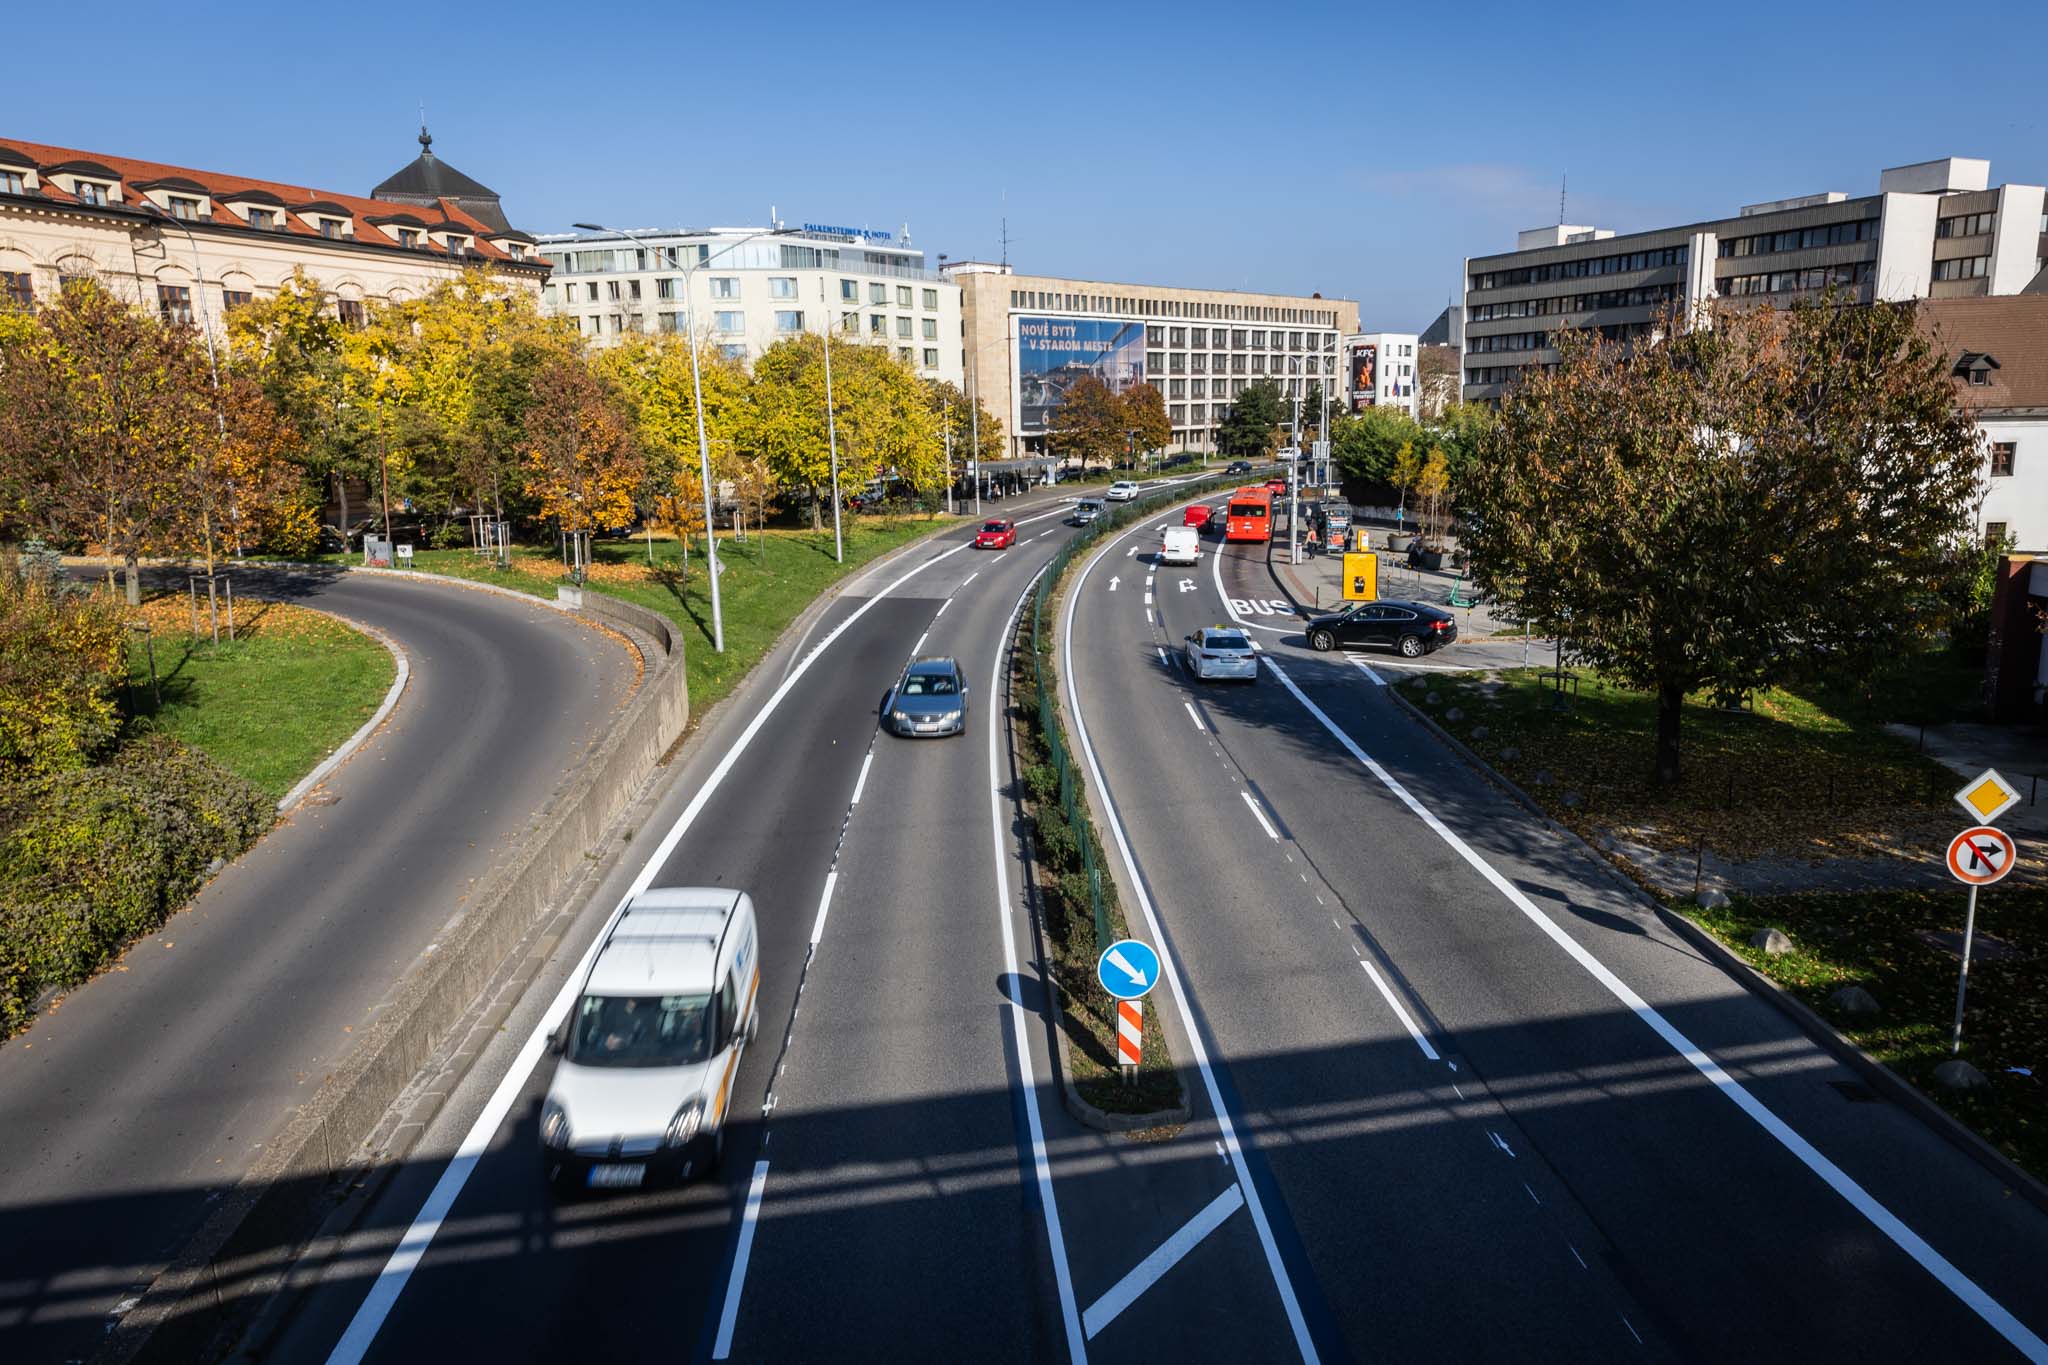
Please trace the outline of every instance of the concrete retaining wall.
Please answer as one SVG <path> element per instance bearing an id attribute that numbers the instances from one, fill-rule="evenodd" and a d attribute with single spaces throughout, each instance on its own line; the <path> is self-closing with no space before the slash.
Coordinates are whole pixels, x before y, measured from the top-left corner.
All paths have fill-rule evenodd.
<path id="1" fill-rule="evenodd" d="M 274 1289 L 291 1253 L 316 1228 L 332 1196 L 332 1176 L 360 1158 L 364 1140 L 525 934 L 603 841 L 605 831 L 687 727 L 690 711 L 680 642 L 665 617 L 627 602 L 593 593 L 585 596 L 582 614 L 626 625 L 660 647 L 646 663 L 639 691 L 508 863 L 480 883 L 468 909 L 445 929 L 431 956 L 421 959 L 393 988 L 377 1011 L 376 1021 L 309 1100 L 267 1144 L 263 1155 L 176 1259 L 163 1271 L 94 1356 L 96 1362 L 197 1360 L 237 1306 L 259 1299 Z"/>

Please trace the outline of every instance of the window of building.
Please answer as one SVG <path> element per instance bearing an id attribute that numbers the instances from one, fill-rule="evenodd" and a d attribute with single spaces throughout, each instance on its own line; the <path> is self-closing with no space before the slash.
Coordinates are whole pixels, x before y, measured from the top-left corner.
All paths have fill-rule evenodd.
<path id="1" fill-rule="evenodd" d="M 900 339 L 909 339 L 912 335 L 913 320 L 908 317 L 898 316 L 896 320 L 896 336 Z"/>
<path id="2" fill-rule="evenodd" d="M 840 314 L 839 328 L 842 333 L 849 334 L 858 334 L 858 313 L 853 311 L 845 311 Z"/>
<path id="3" fill-rule="evenodd" d="M 0 272 L 0 305 L 32 310 L 35 305 L 31 272 Z"/>
<path id="4" fill-rule="evenodd" d="M 656 318 L 658 333 L 671 334 L 678 332 L 679 316 L 677 312 L 670 310 L 657 313 Z"/>
<path id="5" fill-rule="evenodd" d="M 262 230 L 273 230 L 279 227 L 278 215 L 275 210 L 253 207 L 248 210 L 248 221 L 251 228 Z"/>
<path id="6" fill-rule="evenodd" d="M 871 282 L 869 286 L 869 303 L 874 304 L 887 304 L 887 286 L 881 283 Z"/>
<path id="7" fill-rule="evenodd" d="M 1172 373 L 1185 373 L 1186 356 L 1179 352 L 1171 352 L 1169 356 L 1169 368 Z"/>
<path id="8" fill-rule="evenodd" d="M 857 280 L 843 278 L 839 281 L 840 289 L 840 297 L 842 301 L 859 302 L 859 288 Z"/>
<path id="9" fill-rule="evenodd" d="M 1254 354 L 1251 358 L 1251 374 L 1262 375 L 1266 373 L 1266 358 L 1264 354 Z"/>
<path id="10" fill-rule="evenodd" d="M 922 305 L 924 309 L 936 311 L 938 307 L 938 290 L 931 288 L 927 288 L 922 291 Z"/>
<path id="11" fill-rule="evenodd" d="M 598 283 L 593 281 L 591 282 L 586 282 L 586 301 L 590 302 L 594 302 L 598 300 Z"/>
<path id="12" fill-rule="evenodd" d="M 167 197 L 168 208 L 172 217 L 186 221 L 193 221 L 201 218 L 201 202 L 197 199 L 189 197 L 172 195 Z"/>
<path id="13" fill-rule="evenodd" d="M 1164 347 L 1166 330 L 1163 326 L 1148 326 L 1146 330 L 1148 347 Z"/>
<path id="14" fill-rule="evenodd" d="M 614 280 L 605 282 L 608 300 L 617 301 L 621 298 L 619 281 Z"/>
<path id="15" fill-rule="evenodd" d="M 1205 349 L 1208 344 L 1208 328 L 1197 327 L 1190 330 L 1190 345 L 1197 349 Z"/>
<path id="16" fill-rule="evenodd" d="M 935 348 L 924 348 L 923 353 L 923 367 L 929 369 L 937 369 L 939 362 L 939 351 Z"/>
<path id="17" fill-rule="evenodd" d="M 728 360 L 745 360 L 747 353 L 747 346 L 743 343 L 721 344 L 718 349 L 721 355 Z"/>
<path id="18" fill-rule="evenodd" d="M 1250 334 L 1249 345 L 1255 349 L 1263 349 L 1266 345 L 1267 332 L 1263 330 L 1252 330 Z"/>
<path id="19" fill-rule="evenodd" d="M 163 285 L 158 285 L 160 313 L 164 322 L 192 324 L 193 318 L 190 287 Z"/>
<path id="20" fill-rule="evenodd" d="M 896 303 L 898 307 L 908 309 L 912 307 L 913 301 L 913 287 L 899 284 L 896 288 Z"/>
<path id="21" fill-rule="evenodd" d="M 400 246 L 407 249 L 418 249 L 421 243 L 421 234 L 418 230 L 407 228 L 398 228 L 397 233 L 397 239 Z"/>
<path id="22" fill-rule="evenodd" d="M 253 292 L 229 289 L 223 289 L 223 304 L 224 310 L 231 310 L 253 302 Z"/>
<path id="23" fill-rule="evenodd" d="M 1717 245 L 1717 256 L 1726 258 L 1838 245 L 1878 239 L 1879 219 L 1867 218 L 1857 220 L 1796 230 L 1724 239 Z"/>
<path id="24" fill-rule="evenodd" d="M 1985 277 L 1988 273 L 1989 256 L 1977 256 L 1935 262 L 1933 279 L 1937 281 L 1950 281 Z"/>
<path id="25" fill-rule="evenodd" d="M 797 297 L 797 280 L 793 277 L 771 276 L 768 281 L 770 297 L 778 299 L 793 299 Z"/>
<path id="26" fill-rule="evenodd" d="M 775 330 L 779 333 L 797 333 L 804 330 L 804 316 L 802 310 L 777 310 L 774 315 Z"/>
<path id="27" fill-rule="evenodd" d="M 1183 399 L 1187 397 L 1186 388 L 1188 382 L 1184 379 L 1172 379 L 1169 383 L 1169 397 Z"/>
<path id="28" fill-rule="evenodd" d="M 629 299 L 638 300 L 642 297 L 641 280 L 633 279 L 628 282 Z"/>
<path id="29" fill-rule="evenodd" d="M 884 314 L 869 314 L 869 335 L 878 337 L 886 335 L 886 326 L 887 320 Z"/>
<path id="30" fill-rule="evenodd" d="M 660 277 L 655 280 L 656 299 L 666 300 L 676 298 L 675 289 L 676 280 L 672 277 Z"/>
<path id="31" fill-rule="evenodd" d="M 15 170 L 0 169 L 0 194 L 21 195 L 26 193 L 26 184 L 23 174 Z"/>
<path id="32" fill-rule="evenodd" d="M 2003 549 L 2006 538 L 2007 522 L 1986 522 L 1984 526 L 1984 543 L 1987 548 L 1995 551 Z"/>
<path id="33" fill-rule="evenodd" d="M 359 328 L 366 324 L 366 313 L 364 304 L 360 300 L 344 299 L 337 299 L 336 304 L 337 317 L 344 326 L 352 328 Z"/>
<path id="34" fill-rule="evenodd" d="M 81 203 L 97 206 L 105 206 L 108 201 L 107 189 L 104 185 L 90 181 L 74 180 L 75 195 Z"/>
<path id="35" fill-rule="evenodd" d="M 710 281 L 710 296 L 715 299 L 736 299 L 740 297 L 740 281 L 738 277 L 723 276 L 721 277 L 712 277 Z"/>
<path id="36" fill-rule="evenodd" d="M 900 360 L 907 364 L 914 363 L 913 352 L 911 347 L 897 347 L 897 355 Z"/>
<path id="37" fill-rule="evenodd" d="M 2016 442 L 1998 442 L 1991 445 L 1990 477 L 2009 477 L 2013 475 L 2016 455 Z"/>
<path id="38" fill-rule="evenodd" d="M 742 333 L 745 329 L 745 320 L 743 311 L 717 311 L 714 316 L 715 330 L 721 333 L 730 334 Z"/>
<path id="39" fill-rule="evenodd" d="M 318 222 L 319 234 L 322 238 L 334 240 L 344 237 L 343 225 L 340 220 L 329 218 L 319 218 Z"/>
<path id="40" fill-rule="evenodd" d="M 922 322 L 922 335 L 925 340 L 937 340 L 937 318 L 924 318 Z"/>
<path id="41" fill-rule="evenodd" d="M 1186 328 L 1177 326 L 1169 329 L 1169 344 L 1174 347 L 1181 347 L 1186 345 Z"/>
<path id="42" fill-rule="evenodd" d="M 1996 218 L 1995 211 L 1938 218 L 1936 233 L 1937 239 L 1989 235 L 1994 231 Z"/>

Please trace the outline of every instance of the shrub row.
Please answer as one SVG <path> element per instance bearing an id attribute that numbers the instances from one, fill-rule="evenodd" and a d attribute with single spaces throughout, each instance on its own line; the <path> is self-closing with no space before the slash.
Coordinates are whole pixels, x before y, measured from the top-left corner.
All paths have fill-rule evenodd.
<path id="1" fill-rule="evenodd" d="M 274 821 L 275 806 L 259 789 L 198 751 L 167 736 L 151 735 L 129 742 L 100 766 L 29 777 L 0 792 L 0 1038 L 24 1026 L 44 990 L 78 984 L 96 972 L 134 939 L 155 929 L 197 889 L 214 859 L 232 860 Z"/>

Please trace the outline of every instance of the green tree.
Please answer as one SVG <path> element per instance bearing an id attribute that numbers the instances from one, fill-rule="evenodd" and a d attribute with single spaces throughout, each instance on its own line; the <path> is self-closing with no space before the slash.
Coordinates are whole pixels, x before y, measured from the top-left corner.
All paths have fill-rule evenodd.
<path id="1" fill-rule="evenodd" d="M 1655 778 L 1664 785 L 1679 781 L 1681 715 L 1686 694 L 1705 687 L 1724 698 L 1823 669 L 1840 676 L 1910 645 L 1940 619 L 1968 562 L 1954 552 L 1980 491 L 1979 433 L 1957 400 L 1945 357 L 1917 327 L 1910 305 L 1843 306 L 1831 298 L 1783 311 L 1722 308 L 1693 320 L 1670 317 L 1660 333 L 1628 350 L 1586 332 L 1560 332 L 1558 367 L 1531 375 L 1510 393 L 1465 483 L 1465 540 L 1479 587 L 1540 627 L 1561 633 L 1574 657 L 1656 697 Z"/>
<path id="2" fill-rule="evenodd" d="M 1370 406 L 1357 413 L 1333 420 L 1333 460 L 1341 476 L 1366 492 L 1397 485 L 1394 478 L 1396 462 L 1402 447 L 1422 444 L 1421 430 L 1402 408 Z"/>
<path id="3" fill-rule="evenodd" d="M 1270 456 L 1274 448 L 1274 434 L 1285 413 L 1277 384 L 1267 378 L 1251 382 L 1235 399 L 1217 434 L 1218 452 L 1229 458 L 1259 460 Z"/>
<path id="4" fill-rule="evenodd" d="M 1046 418 L 1046 443 L 1048 450 L 1064 459 L 1077 460 L 1083 464 L 1114 462 L 1122 457 L 1126 444 L 1126 412 L 1121 397 L 1098 378 L 1087 374 L 1070 385 Z"/>
<path id="5" fill-rule="evenodd" d="M 1123 426 L 1129 441 L 1138 452 L 1160 450 L 1171 440 L 1172 430 L 1164 400 L 1159 389 L 1148 383 L 1135 383 L 1119 395 Z"/>

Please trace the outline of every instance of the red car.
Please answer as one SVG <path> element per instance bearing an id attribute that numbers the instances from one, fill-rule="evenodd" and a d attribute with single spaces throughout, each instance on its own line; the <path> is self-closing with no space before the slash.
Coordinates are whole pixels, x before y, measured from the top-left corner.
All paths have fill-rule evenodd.
<path id="1" fill-rule="evenodd" d="M 976 549 L 1002 549 L 1011 547 L 1016 543 L 1017 534 L 1014 522 L 1008 519 L 990 519 L 984 523 L 974 542 Z"/>
<path id="2" fill-rule="evenodd" d="M 1209 520 L 1213 509 L 1205 504 L 1194 504 L 1184 509 L 1183 520 L 1183 526 L 1193 526 L 1198 527 L 1205 526 Z"/>
<path id="3" fill-rule="evenodd" d="M 1289 481 L 1284 476 L 1272 476 L 1265 481 L 1264 486 L 1276 496 L 1284 496 L 1289 490 Z"/>

